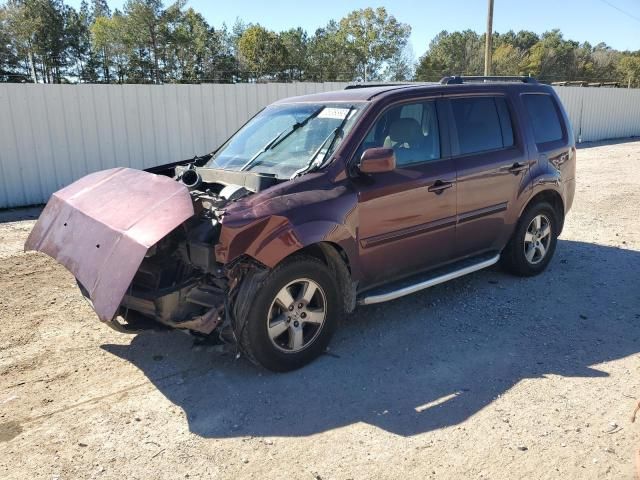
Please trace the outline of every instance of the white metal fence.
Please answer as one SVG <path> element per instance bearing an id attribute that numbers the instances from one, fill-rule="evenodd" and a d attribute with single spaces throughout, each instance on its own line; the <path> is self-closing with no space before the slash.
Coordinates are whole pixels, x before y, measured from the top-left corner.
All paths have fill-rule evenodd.
<path id="1" fill-rule="evenodd" d="M 242 84 L 232 85 L 212 84 L 190 85 L 38 85 L 0 84 L 0 208 L 44 203 L 54 191 L 91 172 L 117 166 L 144 168 L 185 159 L 211 151 L 261 108 L 281 98 L 344 88 L 345 83 L 291 83 L 287 84 Z"/>
<path id="2" fill-rule="evenodd" d="M 0 208 L 45 203 L 52 192 L 93 171 L 119 166 L 143 168 L 184 159 L 208 152 L 221 143 L 252 115 L 265 105 L 284 97 L 344 88 L 345 83 L 299 83 L 295 84 L 181 85 L 36 85 L 0 84 Z M 557 87 L 558 92 L 569 114 L 577 137 L 584 141 L 640 135 L 640 90 Z"/>
<path id="3" fill-rule="evenodd" d="M 640 136 L 640 89 L 596 88 L 568 87 L 555 87 L 570 118 L 577 141 L 586 142 L 617 138 Z"/>

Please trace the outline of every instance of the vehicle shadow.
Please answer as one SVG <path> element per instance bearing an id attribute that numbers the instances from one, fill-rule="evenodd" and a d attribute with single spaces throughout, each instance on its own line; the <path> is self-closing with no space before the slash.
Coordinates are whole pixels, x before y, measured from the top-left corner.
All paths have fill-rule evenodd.
<path id="1" fill-rule="evenodd" d="M 482 272 L 389 303 L 357 309 L 337 333 L 329 353 L 305 368 L 286 374 L 275 374 L 256 368 L 247 361 L 192 347 L 192 338 L 180 332 L 139 334 L 129 345 L 103 345 L 104 349 L 135 364 L 169 400 L 185 410 L 191 432 L 206 437 L 308 435 L 359 422 L 365 422 L 405 437 L 458 424 L 483 408 L 522 379 L 554 374 L 570 377 L 607 377 L 593 365 L 640 352 L 640 307 L 639 290 L 640 252 L 578 242 L 560 240 L 553 262 L 545 273 L 535 278 L 515 278 L 494 269 Z"/>
<path id="2" fill-rule="evenodd" d="M 30 207 L 11 208 L 5 209 L 0 209 L 0 224 L 3 223 L 15 222 L 29 220 L 37 220 L 44 207 L 42 206 L 32 206 Z"/>
<path id="3" fill-rule="evenodd" d="M 604 146 L 609 146 L 622 144 L 627 143 L 639 142 L 640 138 L 638 137 L 625 137 L 623 138 L 618 138 L 594 141 L 583 142 L 575 145 L 579 149 L 585 149 Z"/>

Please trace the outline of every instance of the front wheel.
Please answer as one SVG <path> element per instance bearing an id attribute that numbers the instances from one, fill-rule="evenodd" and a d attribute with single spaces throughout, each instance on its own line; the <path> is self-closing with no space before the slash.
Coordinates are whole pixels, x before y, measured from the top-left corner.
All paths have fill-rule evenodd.
<path id="1" fill-rule="evenodd" d="M 336 286 L 336 282 L 327 266 L 316 258 L 307 256 L 296 256 L 284 262 L 269 273 L 254 298 L 238 298 L 238 301 L 250 301 L 252 305 L 248 310 L 244 319 L 239 319 L 240 331 L 238 336 L 243 350 L 251 360 L 273 371 L 287 371 L 299 368 L 312 361 L 325 350 L 332 336 L 343 310 L 343 306 Z"/>
<path id="2" fill-rule="evenodd" d="M 520 276 L 532 276 L 541 273 L 548 265 L 555 251 L 559 226 L 559 222 L 554 208 L 549 203 L 539 202 L 527 208 L 520 219 L 512 237 L 502 254 L 501 261 L 506 270 Z"/>

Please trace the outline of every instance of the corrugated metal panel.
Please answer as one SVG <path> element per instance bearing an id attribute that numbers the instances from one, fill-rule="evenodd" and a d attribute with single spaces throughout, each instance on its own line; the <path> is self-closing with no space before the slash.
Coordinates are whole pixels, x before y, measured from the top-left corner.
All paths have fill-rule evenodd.
<path id="1" fill-rule="evenodd" d="M 19 206 L 46 202 L 52 192 L 91 172 L 116 166 L 144 168 L 187 158 L 210 151 L 225 140 L 261 108 L 281 98 L 309 93 L 343 89 L 346 83 L 324 83 L 220 85 L 216 84 L 185 85 L 43 85 L 0 84 L 0 208 Z"/>
<path id="2" fill-rule="evenodd" d="M 261 108 L 281 98 L 344 88 L 345 83 L 298 83 L 294 84 L 182 85 L 38 85 L 0 84 L 0 208 L 41 203 L 46 201 L 52 192 L 91 172 L 116 166 L 144 168 L 187 158 L 210 151 L 220 144 Z M 557 91 L 568 113 L 576 135 L 585 141 L 640 135 L 640 90 L 557 87 Z"/>
<path id="3" fill-rule="evenodd" d="M 560 98 L 567 113 L 573 128 L 576 139 L 578 139 L 580 134 L 580 130 L 582 110 L 582 105 L 583 97 L 581 92 L 585 89 L 568 87 L 555 87 L 556 92 Z"/>
<path id="4" fill-rule="evenodd" d="M 571 120 L 576 138 L 584 142 L 615 138 L 622 138 L 640 135 L 640 89 L 587 88 L 581 87 L 554 87 L 558 94 Z"/>

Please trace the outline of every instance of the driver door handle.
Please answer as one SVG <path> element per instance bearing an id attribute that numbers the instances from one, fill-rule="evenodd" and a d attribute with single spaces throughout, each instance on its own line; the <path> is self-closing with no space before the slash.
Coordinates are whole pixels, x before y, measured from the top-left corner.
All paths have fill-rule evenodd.
<path id="1" fill-rule="evenodd" d="M 428 191 L 439 195 L 440 194 L 445 190 L 452 187 L 454 183 L 448 181 L 436 180 L 432 185 L 428 187 Z"/>

